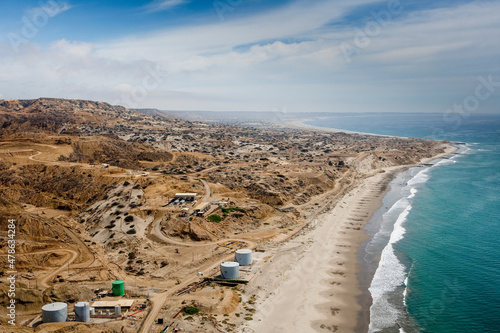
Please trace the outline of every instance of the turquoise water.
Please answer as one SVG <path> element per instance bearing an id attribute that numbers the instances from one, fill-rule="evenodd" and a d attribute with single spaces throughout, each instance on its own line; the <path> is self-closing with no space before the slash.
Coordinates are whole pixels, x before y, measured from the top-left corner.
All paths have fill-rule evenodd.
<path id="1" fill-rule="evenodd" d="M 434 333 L 479 332 L 500 332 L 500 115 L 473 115 L 452 124 L 445 121 L 442 115 L 374 115 L 376 116 L 338 117 L 325 120 L 308 122 L 309 125 L 396 136 L 447 139 L 464 143 L 458 153 L 429 167 L 415 168 L 399 176 L 391 185 L 391 198 L 386 198 L 384 205 L 370 224 L 372 238 L 364 250 L 367 264 L 375 267 L 366 269 L 374 276 L 368 288 L 373 300 L 370 310 L 370 332 L 429 332 Z M 368 259 L 377 257 L 375 264 Z"/>

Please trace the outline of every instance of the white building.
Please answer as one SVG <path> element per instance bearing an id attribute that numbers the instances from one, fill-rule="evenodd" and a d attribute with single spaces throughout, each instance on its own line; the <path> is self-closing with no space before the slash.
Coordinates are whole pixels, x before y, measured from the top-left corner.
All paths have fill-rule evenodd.
<path id="1" fill-rule="evenodd" d="M 174 199 L 180 199 L 188 201 L 193 201 L 196 199 L 197 193 L 176 193 L 174 197 Z"/>

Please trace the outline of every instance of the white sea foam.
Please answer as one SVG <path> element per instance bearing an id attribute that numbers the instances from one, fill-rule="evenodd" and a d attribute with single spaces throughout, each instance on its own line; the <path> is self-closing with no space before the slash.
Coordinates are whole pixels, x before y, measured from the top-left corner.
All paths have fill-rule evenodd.
<path id="1" fill-rule="evenodd" d="M 409 204 L 399 216 L 394 226 L 389 242 L 382 252 L 380 262 L 373 279 L 369 290 L 372 296 L 373 303 L 370 309 L 370 321 L 369 332 L 376 332 L 388 327 L 393 326 L 397 320 L 400 314 L 399 310 L 388 302 L 387 294 L 393 291 L 404 283 L 406 276 L 405 267 L 399 261 L 393 249 L 393 244 L 401 240 L 406 232 L 403 225 L 412 207 Z"/>
<path id="2" fill-rule="evenodd" d="M 398 288 L 404 286 L 402 305 L 406 307 L 406 299 L 408 295 L 408 275 L 406 271 L 406 267 L 400 262 L 395 253 L 393 245 L 403 239 L 406 231 L 404 224 L 408 215 L 412 208 L 411 203 L 421 185 L 428 181 L 429 177 L 428 172 L 433 168 L 424 168 L 408 181 L 405 188 L 402 191 L 408 195 L 400 199 L 382 216 L 385 219 L 396 221 L 391 229 L 382 232 L 382 228 L 374 237 L 374 241 L 380 237 L 389 237 L 389 241 L 382 251 L 380 261 L 369 289 L 372 296 L 373 303 L 370 309 L 370 319 L 369 332 L 378 332 L 386 328 L 394 326 L 402 314 L 402 307 L 389 303 L 389 295 Z M 443 159 L 433 166 L 439 166 L 454 163 L 452 159 Z M 401 328 L 399 332 L 404 332 Z"/>
<path id="3" fill-rule="evenodd" d="M 458 162 L 452 159 L 444 159 L 440 161 L 435 164 L 434 163 L 434 167 L 440 166 L 444 166 L 457 163 Z"/>
<path id="4" fill-rule="evenodd" d="M 403 294 L 403 302 L 405 306 L 407 305 L 406 300 L 407 300 L 408 290 L 408 276 L 407 276 L 404 281 L 405 288 Z"/>
<path id="5" fill-rule="evenodd" d="M 389 209 L 383 216 L 385 217 L 390 214 L 392 214 L 396 211 L 400 211 L 406 208 L 409 204 L 408 200 L 405 198 L 400 198 L 396 203 L 392 205 Z"/>
<path id="6" fill-rule="evenodd" d="M 465 154 L 465 155 L 473 153 L 475 151 L 471 148 L 469 147 L 465 147 L 467 148 L 462 152 L 459 153 L 461 154 Z"/>
<path id="7" fill-rule="evenodd" d="M 407 185 L 409 186 L 413 186 L 418 184 L 425 183 L 429 178 L 429 177 L 427 173 L 429 170 L 429 168 L 425 168 L 414 176 L 413 178 L 408 181 Z"/>
<path id="8" fill-rule="evenodd" d="M 409 204 L 408 198 L 401 198 L 388 209 L 382 216 L 383 220 L 389 221 L 396 218 L 396 216 L 399 216 L 399 212 L 403 211 Z M 372 238 L 371 245 L 375 244 L 379 244 L 379 242 L 383 242 L 385 238 L 389 237 L 389 236 L 393 231 L 393 225 L 386 224 L 388 225 L 382 225 L 378 231 Z"/>

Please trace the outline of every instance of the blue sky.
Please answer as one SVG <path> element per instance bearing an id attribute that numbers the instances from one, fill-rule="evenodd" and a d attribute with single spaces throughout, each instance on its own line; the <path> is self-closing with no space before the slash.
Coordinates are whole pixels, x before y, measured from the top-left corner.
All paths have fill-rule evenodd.
<path id="1" fill-rule="evenodd" d="M 43 0 L 39 1 L 0 1 L 0 98 L 22 98 L 53 97 L 100 100 L 129 107 L 150 107 L 168 110 L 237 110 L 308 112 L 437 112 L 500 113 L 500 5 L 499 1 L 437 0 L 307 0 L 219 0 L 211 1 L 183 0 L 121 1 Z"/>

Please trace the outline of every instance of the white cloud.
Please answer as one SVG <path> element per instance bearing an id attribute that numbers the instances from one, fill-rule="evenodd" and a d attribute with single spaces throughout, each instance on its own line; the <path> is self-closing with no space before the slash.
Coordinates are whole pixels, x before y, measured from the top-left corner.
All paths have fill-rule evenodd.
<path id="1" fill-rule="evenodd" d="M 147 12 L 153 12 L 164 11 L 169 10 L 177 6 L 188 3 L 190 1 L 184 0 L 155 0 L 144 7 Z"/>
<path id="2" fill-rule="evenodd" d="M 93 50 L 93 44 L 84 42 L 70 42 L 64 39 L 62 39 L 53 43 L 50 47 L 50 49 L 63 55 L 68 55 L 76 57 L 83 58 L 87 57 L 91 55 Z"/>
<path id="3" fill-rule="evenodd" d="M 15 97 L 21 93 L 28 97 L 47 96 L 98 99 L 111 102 L 138 92 L 143 87 L 150 68 L 162 67 L 160 84 L 147 90 L 147 96 L 136 106 L 172 109 L 269 110 L 285 106 L 298 111 L 439 111 L 468 92 L 479 74 L 500 73 L 496 59 L 500 57 L 500 23 L 497 18 L 500 11 L 500 4 L 493 2 L 474 3 L 446 8 L 401 14 L 372 38 L 371 43 L 354 56 L 351 65 L 346 62 L 339 48 L 341 42 L 352 43 L 356 32 L 351 26 L 328 26 L 328 22 L 339 21 L 352 9 L 375 0 L 345 1 L 298 2 L 276 11 L 220 22 L 215 14 L 213 21 L 197 26 L 187 26 L 140 34 L 100 43 L 61 40 L 53 42 L 48 48 L 40 48 L 33 44 L 25 45 L 16 56 L 0 48 L 0 88 L 3 95 Z"/>
<path id="4" fill-rule="evenodd" d="M 99 48 L 103 54 L 117 54 L 125 58 L 150 58 L 155 56 L 150 53 L 154 51 L 161 55 L 175 54 L 212 53 L 227 52 L 236 46 L 295 36 L 305 36 L 313 32 L 332 20 L 339 18 L 355 5 L 377 2 L 379 0 L 364 0 L 350 1 L 345 0 L 341 1 L 323 1 L 311 3 L 307 1 L 297 2 L 287 7 L 257 15 L 253 15 L 236 20 L 227 20 L 222 24 L 214 13 L 212 22 L 194 26 L 180 27 L 127 37 L 114 41 L 108 41 Z"/>

